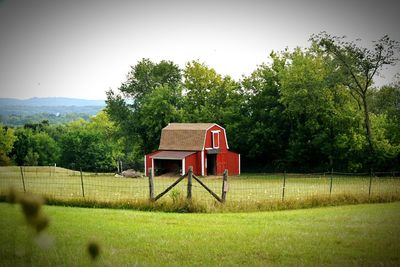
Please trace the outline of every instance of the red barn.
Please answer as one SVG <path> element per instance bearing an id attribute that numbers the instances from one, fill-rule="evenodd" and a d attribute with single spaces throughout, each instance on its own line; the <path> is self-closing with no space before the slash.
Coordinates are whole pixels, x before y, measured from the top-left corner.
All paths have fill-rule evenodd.
<path id="1" fill-rule="evenodd" d="M 229 148 L 225 130 L 224 128 L 214 123 L 171 123 L 162 129 L 159 150 L 145 156 L 145 172 L 148 176 L 148 169 L 152 167 L 153 173 L 159 174 L 171 172 L 185 174 L 191 165 L 193 168 L 193 173 L 198 176 L 213 175 L 222 175 L 225 169 L 228 169 L 229 175 L 240 175 L 240 154 L 228 150 Z"/>

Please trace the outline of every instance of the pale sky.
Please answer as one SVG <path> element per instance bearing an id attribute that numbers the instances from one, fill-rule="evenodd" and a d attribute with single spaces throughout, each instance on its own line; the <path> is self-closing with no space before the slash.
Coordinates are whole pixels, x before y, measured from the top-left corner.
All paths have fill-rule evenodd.
<path id="1" fill-rule="evenodd" d="M 369 0 L 365 1 L 343 0 L 256 1 L 252 0 L 238 1 L 171 1 L 163 0 L 137 1 L 104 1 L 38 0 L 34 1 L 0 0 L 0 97 L 11 97 L 24 99 L 32 97 L 68 97 L 92 99 L 105 99 L 105 91 L 110 88 L 116 90 L 125 79 L 129 69 L 144 57 L 154 61 L 171 60 L 183 68 L 187 61 L 200 60 L 221 74 L 230 76 L 237 80 L 255 70 L 258 64 L 268 61 L 271 50 L 280 51 L 286 48 L 292 49 L 297 46 L 308 47 L 311 34 L 323 31 L 336 35 L 347 35 L 352 41 L 359 37 L 368 44 L 387 33 L 393 39 L 400 41 L 400 21 L 398 0 Z M 378 85 L 391 82 L 395 73 L 400 72 L 399 65 L 386 72 L 384 79 L 377 80 Z"/>

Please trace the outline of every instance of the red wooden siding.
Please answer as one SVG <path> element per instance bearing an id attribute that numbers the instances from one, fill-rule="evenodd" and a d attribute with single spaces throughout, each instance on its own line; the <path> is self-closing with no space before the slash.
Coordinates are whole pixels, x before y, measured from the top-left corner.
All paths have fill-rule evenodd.
<path id="1" fill-rule="evenodd" d="M 201 164 L 199 164 L 199 160 L 201 159 L 201 152 L 199 152 L 194 154 L 193 154 L 185 158 L 185 173 L 187 173 L 191 165 L 193 168 L 193 173 L 200 176 L 201 174 Z"/>
<path id="2" fill-rule="evenodd" d="M 219 138 L 219 148 L 220 150 L 224 150 L 228 149 L 227 144 L 225 130 L 221 127 L 217 125 L 213 125 L 210 129 L 207 130 L 206 135 L 205 143 L 204 147 L 205 149 L 210 148 L 208 149 L 213 148 L 212 131 L 220 131 Z"/>
<path id="3" fill-rule="evenodd" d="M 152 168 L 152 158 L 149 157 L 151 156 L 159 152 L 160 151 L 156 151 L 154 152 L 153 152 L 149 154 L 148 153 L 145 157 L 145 175 L 148 176 L 148 169 L 151 168 Z"/>
<path id="4" fill-rule="evenodd" d="M 216 162 L 217 161 L 216 175 L 221 175 L 227 167 L 226 156 L 226 152 L 222 152 L 222 153 L 217 154 Z"/>
<path id="5" fill-rule="evenodd" d="M 239 175 L 240 173 L 240 155 L 234 152 L 228 151 L 227 152 L 227 168 L 230 176 L 231 175 Z"/>

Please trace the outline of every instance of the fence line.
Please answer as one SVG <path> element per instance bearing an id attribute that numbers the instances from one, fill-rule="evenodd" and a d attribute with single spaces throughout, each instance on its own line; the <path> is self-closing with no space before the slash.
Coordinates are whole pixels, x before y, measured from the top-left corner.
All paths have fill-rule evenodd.
<path id="1" fill-rule="evenodd" d="M 315 196 L 333 196 L 341 194 L 361 194 L 367 196 L 372 196 L 384 194 L 400 194 L 400 171 L 385 172 L 353 173 L 331 172 L 301 174 L 291 173 L 247 174 L 229 177 L 229 187 L 222 187 L 223 202 L 248 202 L 297 200 Z M 74 171 L 57 167 L 34 167 L 23 166 L 19 167 L 0 167 L 0 193 L 5 194 L 11 187 L 20 192 L 28 192 L 60 198 L 81 198 L 110 201 L 123 200 L 149 200 L 149 185 L 152 189 L 150 199 L 165 191 L 177 178 L 155 177 L 151 185 L 149 180 L 145 177 L 135 179 L 131 178 L 116 177 L 112 174 L 90 173 L 79 171 Z M 198 182 L 190 184 L 186 181 L 176 185 L 163 199 L 172 200 L 178 197 L 184 198 L 190 186 L 190 198 L 203 202 L 216 202 L 214 198 Z M 214 192 L 221 192 L 221 187 L 224 182 L 222 177 L 196 177 Z"/>

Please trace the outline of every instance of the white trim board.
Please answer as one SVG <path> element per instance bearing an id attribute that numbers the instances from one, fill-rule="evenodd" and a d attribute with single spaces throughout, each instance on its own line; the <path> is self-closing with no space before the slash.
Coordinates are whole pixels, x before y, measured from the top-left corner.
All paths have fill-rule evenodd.
<path id="1" fill-rule="evenodd" d="M 185 158 L 183 158 L 182 161 L 182 171 L 181 175 L 184 175 L 185 173 Z"/>
<path id="2" fill-rule="evenodd" d="M 152 170 L 152 174 L 154 178 L 155 177 L 154 168 L 154 160 L 152 157 L 152 168 L 151 166 Z"/>
<path id="3" fill-rule="evenodd" d="M 201 175 L 204 176 L 204 150 L 202 150 L 201 153 Z"/>

